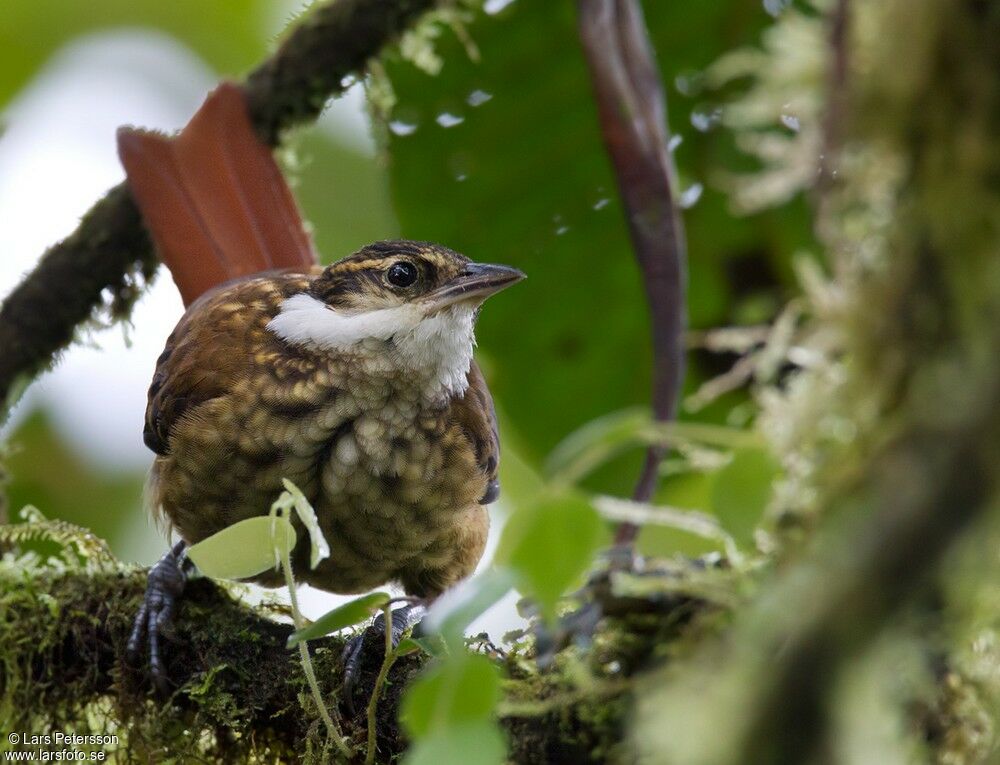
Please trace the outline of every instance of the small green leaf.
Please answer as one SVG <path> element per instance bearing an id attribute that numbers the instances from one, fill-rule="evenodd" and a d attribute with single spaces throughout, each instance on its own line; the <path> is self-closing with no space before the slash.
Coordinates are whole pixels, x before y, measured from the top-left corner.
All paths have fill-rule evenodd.
<path id="1" fill-rule="evenodd" d="M 425 652 L 424 646 L 411 637 L 401 639 L 395 650 L 397 658 L 420 652 Z"/>
<path id="2" fill-rule="evenodd" d="M 276 551 L 279 556 L 293 549 L 296 542 L 296 533 L 290 522 L 282 517 L 259 516 L 240 521 L 188 548 L 187 554 L 203 574 L 209 577 L 224 579 L 248 579 L 276 566 Z"/>
<path id="3" fill-rule="evenodd" d="M 712 510 L 722 525 L 740 546 L 751 546 L 753 542 L 753 532 L 761 520 L 772 495 L 772 485 L 779 469 L 777 462 L 769 453 L 761 449 L 745 449 L 736 452 L 731 462 L 715 474 L 711 495 Z"/>
<path id="4" fill-rule="evenodd" d="M 446 656 L 448 652 L 446 644 L 439 636 L 430 635 L 422 637 L 413 637 L 405 638 L 400 644 L 401 647 L 405 645 L 407 649 L 405 655 L 418 650 L 432 657 Z"/>
<path id="5" fill-rule="evenodd" d="M 546 461 L 545 468 L 547 474 L 555 480 L 570 483 L 576 482 L 596 467 L 637 442 L 643 429 L 648 427 L 651 417 L 648 409 L 635 408 L 612 413 L 592 420 L 570 434 L 553 449 Z"/>
<path id="6" fill-rule="evenodd" d="M 640 445 L 654 445 L 689 444 L 714 446 L 728 449 L 747 448 L 759 449 L 760 437 L 751 431 L 696 422 L 654 422 L 647 407 L 616 412 L 594 419 L 568 435 L 551 453 L 546 461 L 546 471 L 553 483 L 569 484 L 576 483 L 600 466 L 628 449 Z"/>
<path id="7" fill-rule="evenodd" d="M 469 624 L 508 593 L 515 584 L 514 574 L 508 569 L 492 567 L 447 594 L 435 603 L 427 618 L 427 626 L 441 634 L 446 641 L 452 644 L 460 643 Z"/>
<path id="8" fill-rule="evenodd" d="M 554 497 L 550 496 L 518 510 L 507 523 L 497 555 L 497 560 L 508 564 L 517 573 L 519 589 L 525 594 L 536 599 L 548 618 L 554 618 L 556 603 L 569 587 L 577 583 L 592 561 L 596 551 L 608 541 L 607 528 L 598 513 L 585 498 L 576 494 L 566 494 Z"/>
<path id="9" fill-rule="evenodd" d="M 316 514 L 309 501 L 293 482 L 286 478 L 281 479 L 285 490 L 272 505 L 272 514 L 279 510 L 287 510 L 294 509 L 310 535 L 311 550 L 310 567 L 315 569 L 319 562 L 330 556 L 329 546 L 320 528 Z"/>
<path id="10" fill-rule="evenodd" d="M 498 670 L 486 656 L 464 652 L 455 653 L 433 665 L 408 687 L 404 696 L 401 715 L 402 723 L 413 737 L 423 737 L 464 725 L 487 721 L 492 715 L 500 694 Z"/>
<path id="11" fill-rule="evenodd" d="M 494 723 L 488 722 L 479 722 L 446 729 L 414 742 L 403 761 L 405 765 L 502 765 L 506 759 L 506 744 L 503 736 Z"/>
<path id="12" fill-rule="evenodd" d="M 425 644 L 411 637 L 407 637 L 402 639 L 397 646 L 396 651 L 396 655 L 400 657 L 419 652 L 424 652 L 430 654 Z"/>
<path id="13" fill-rule="evenodd" d="M 341 629 L 354 625 L 370 617 L 373 611 L 385 605 L 390 599 L 389 594 L 384 592 L 375 592 L 350 601 L 328 612 L 308 626 L 291 634 L 288 639 L 287 647 L 293 647 L 303 641 L 319 638 Z"/>

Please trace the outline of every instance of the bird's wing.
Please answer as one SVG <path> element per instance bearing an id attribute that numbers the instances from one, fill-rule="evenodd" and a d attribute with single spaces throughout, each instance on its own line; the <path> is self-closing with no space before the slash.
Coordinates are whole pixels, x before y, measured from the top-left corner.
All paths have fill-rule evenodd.
<path id="1" fill-rule="evenodd" d="M 489 504 L 498 498 L 500 491 L 498 476 L 499 456 L 499 441 L 494 403 L 484 378 L 477 364 L 473 361 L 468 376 L 469 386 L 464 396 L 452 402 L 452 416 L 460 426 L 473 447 L 478 466 L 489 481 L 485 494 L 480 500 L 480 504 Z"/>
<path id="2" fill-rule="evenodd" d="M 232 83 L 222 83 L 210 96 L 178 136 L 171 138 L 152 132 L 123 127 L 118 133 L 118 149 L 130 189 L 161 258 L 171 272 L 187 306 L 210 289 L 232 279 L 271 269 L 291 267 L 306 268 L 316 263 L 315 253 L 291 192 L 268 147 L 253 133 L 242 88 Z"/>
<path id="3" fill-rule="evenodd" d="M 144 441 L 149 448 L 161 455 L 169 454 L 171 435 L 178 422 L 195 411 L 200 404 L 227 394 L 251 373 L 255 364 L 266 363 L 264 356 L 271 350 L 278 352 L 279 340 L 265 329 L 284 299 L 303 290 L 321 269 L 317 266 L 307 272 L 297 271 L 269 272 L 234 282 L 206 294 L 189 307 L 168 339 L 165 349 L 159 358 L 149 391 L 144 428 Z"/>

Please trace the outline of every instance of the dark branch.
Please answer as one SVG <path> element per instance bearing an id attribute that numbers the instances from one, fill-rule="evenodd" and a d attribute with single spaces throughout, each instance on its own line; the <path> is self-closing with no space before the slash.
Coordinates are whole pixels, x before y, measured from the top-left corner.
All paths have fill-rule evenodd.
<path id="1" fill-rule="evenodd" d="M 110 299 L 112 319 L 125 318 L 143 286 L 154 275 L 158 262 L 126 185 L 120 183 L 92 207 L 73 234 L 47 250 L 34 270 L 9 294 L 0 307 L 0 422 L 20 383 L 25 382 L 51 364 L 56 354 L 69 344 L 78 325 L 92 318 Z M 274 55 L 252 73 L 245 84 L 253 122 L 269 144 L 276 145 L 285 129 L 315 118 L 329 98 L 344 91 L 343 78 L 364 68 L 366 62 L 424 11 L 434 6 L 434 0 L 335 0 L 312 10 Z"/>
<path id="2" fill-rule="evenodd" d="M 674 419 L 684 371 L 685 283 L 686 242 L 676 202 L 675 175 L 669 148 L 669 131 L 666 121 L 666 100 L 641 10 L 636 0 L 579 0 L 579 30 L 595 93 L 604 140 L 614 166 L 636 256 L 642 270 L 652 319 L 653 373 L 652 407 L 655 419 L 663 421 Z M 634 492 L 635 501 L 649 501 L 655 489 L 662 449 L 654 446 L 647 452 L 642 472 Z M 616 541 L 620 544 L 632 543 L 638 528 L 626 522 L 620 526 Z"/>
<path id="3" fill-rule="evenodd" d="M 63 730 L 121 734 L 123 747 L 113 755 L 124 762 L 149 762 L 148 752 L 169 752 L 172 759 L 187 762 L 309 761 L 342 762 L 336 758 L 308 757 L 322 746 L 325 734 L 307 688 L 298 654 L 285 646 L 292 626 L 265 618 L 261 610 L 236 601 L 208 579 L 190 581 L 164 646 L 167 672 L 174 690 L 169 699 L 154 696 L 146 669 L 131 664 L 126 650 L 132 620 L 145 590 L 146 572 L 110 564 L 95 570 L 38 567 L 28 559 L 7 558 L 0 567 L 0 645 L 5 646 L 0 683 L 8 730 Z M 561 673 L 535 674 L 517 667 L 519 659 L 511 664 L 500 720 L 510 735 L 512 763 L 550 762 L 557 751 L 561 762 L 589 762 L 621 743 L 628 714 L 632 680 L 623 674 L 577 694 Z M 710 604 L 682 596 L 652 596 L 647 600 L 621 599 L 607 592 L 608 611 L 616 616 L 606 634 L 629 633 L 632 618 L 642 625 L 641 637 L 621 643 L 623 651 L 600 649 L 604 661 L 610 655 L 625 666 L 640 668 L 664 641 L 688 640 L 681 625 Z M 367 733 L 366 704 L 383 660 L 376 646 L 382 635 L 369 631 L 357 682 L 349 704 L 343 685 L 343 637 L 331 636 L 308 643 L 322 694 L 349 742 L 363 755 Z M 408 743 L 398 720 L 401 695 L 426 656 L 411 653 L 394 662 L 378 704 L 376 722 L 378 762 L 397 762 Z M 676 588 L 677 571 L 671 570 L 668 586 Z M 94 709 L 109 709 L 106 717 L 94 714 Z"/>
<path id="4" fill-rule="evenodd" d="M 275 145 L 286 128 L 317 118 L 330 97 L 344 91 L 343 79 L 351 74 L 362 71 L 370 58 L 378 54 L 383 45 L 392 40 L 423 13 L 435 5 L 435 0 L 335 0 L 308 14 L 273 56 L 264 62 L 248 76 L 245 86 L 252 119 L 264 140 Z"/>

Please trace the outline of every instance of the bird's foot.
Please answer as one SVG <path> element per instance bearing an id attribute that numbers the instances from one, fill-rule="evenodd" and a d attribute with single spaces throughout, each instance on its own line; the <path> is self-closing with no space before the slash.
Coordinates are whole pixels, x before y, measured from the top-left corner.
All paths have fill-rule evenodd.
<path id="1" fill-rule="evenodd" d="M 127 655 L 138 664 L 148 646 L 148 665 L 156 688 L 163 695 L 169 694 L 170 687 L 159 642 L 173 617 L 177 601 L 183 592 L 187 579 L 187 572 L 193 564 L 184 554 L 187 543 L 181 541 L 174 545 L 149 571 L 146 590 L 143 602 L 135 618 L 127 647 Z"/>
<path id="2" fill-rule="evenodd" d="M 343 655 L 344 674 L 343 697 L 352 715 L 354 711 L 354 693 L 363 669 L 369 664 L 377 672 L 385 655 L 386 635 L 385 615 L 380 612 L 369 627 L 346 643 Z M 417 626 L 427 612 L 423 603 L 416 602 L 394 609 L 391 613 L 391 644 L 394 649 L 407 631 Z"/>

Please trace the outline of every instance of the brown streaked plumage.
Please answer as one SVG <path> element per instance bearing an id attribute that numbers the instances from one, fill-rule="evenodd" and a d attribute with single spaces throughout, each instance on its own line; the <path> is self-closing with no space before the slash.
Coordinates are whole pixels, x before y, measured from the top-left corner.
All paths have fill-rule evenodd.
<path id="1" fill-rule="evenodd" d="M 499 448 L 493 404 L 481 372 L 471 359 L 472 327 L 482 300 L 523 276 L 510 268 L 479 265 L 439 245 L 406 241 L 379 242 L 324 269 L 316 265 L 293 201 L 268 151 L 253 137 L 237 86 L 219 88 L 176 140 L 124 130 L 118 144 L 133 193 L 189 307 L 167 341 L 151 384 L 143 438 L 156 455 L 149 485 L 149 498 L 187 542 L 196 542 L 244 518 L 266 514 L 287 477 L 312 501 L 332 553 L 313 571 L 308 564 L 308 535 L 303 532 L 292 560 L 297 579 L 332 592 L 355 593 L 398 580 L 409 594 L 431 599 L 472 572 L 482 553 L 489 524 L 484 504 L 496 499 Z M 257 581 L 280 584 L 272 573 Z"/>
<path id="2" fill-rule="evenodd" d="M 471 572 L 483 551 L 489 519 L 479 500 L 490 497 L 498 463 L 498 447 L 491 398 L 477 366 L 470 366 L 466 393 L 438 402 L 423 402 L 410 373 L 366 374 L 356 356 L 290 346 L 266 328 L 286 297 L 324 288 L 331 277 L 321 274 L 273 273 L 245 279 L 206 294 L 190 307 L 168 340 L 151 384 L 144 435 L 147 444 L 157 453 L 149 486 L 150 500 L 188 542 L 196 542 L 244 518 L 265 514 L 281 489 L 281 478 L 292 479 L 313 503 L 332 553 L 314 572 L 306 564 L 307 542 L 296 551 L 296 576 L 329 592 L 354 593 L 397 579 L 411 595 L 434 596 Z M 351 269 L 349 259 L 341 262 L 348 279 L 368 280 L 368 274 Z M 264 575 L 263 583 L 281 584 L 273 575 Z"/>

